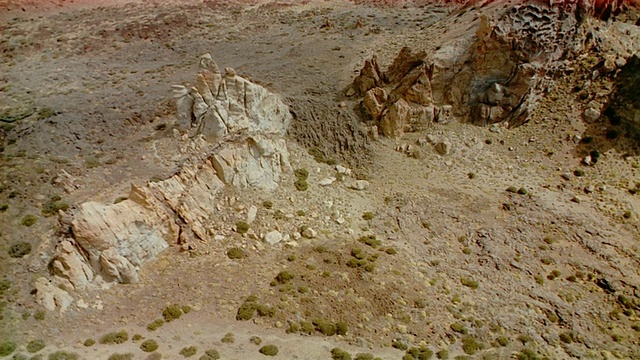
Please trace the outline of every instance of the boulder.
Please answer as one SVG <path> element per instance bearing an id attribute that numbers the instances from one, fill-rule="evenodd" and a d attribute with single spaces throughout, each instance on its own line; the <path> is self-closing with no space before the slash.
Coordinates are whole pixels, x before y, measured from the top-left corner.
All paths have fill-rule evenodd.
<path id="1" fill-rule="evenodd" d="M 279 231 L 275 230 L 274 230 L 270 232 L 269 232 L 264 235 L 264 241 L 271 245 L 274 245 L 281 242 L 283 240 L 283 236 Z"/>
<path id="2" fill-rule="evenodd" d="M 379 87 L 371 89 L 366 92 L 363 101 L 363 105 L 369 115 L 375 120 L 379 118 L 385 107 L 385 105 L 388 99 L 388 96 L 385 90 Z"/>
<path id="3" fill-rule="evenodd" d="M 409 104 L 403 99 L 401 99 L 396 102 L 383 113 L 380 121 L 379 128 L 380 132 L 385 136 L 392 138 L 398 138 L 403 135 L 405 126 L 409 121 L 410 116 L 412 112 Z"/>
<path id="4" fill-rule="evenodd" d="M 34 282 L 35 296 L 36 302 L 48 310 L 52 311 L 59 309 L 61 313 L 65 311 L 73 301 L 72 296 L 66 291 L 54 285 L 48 278 L 40 277 Z"/>

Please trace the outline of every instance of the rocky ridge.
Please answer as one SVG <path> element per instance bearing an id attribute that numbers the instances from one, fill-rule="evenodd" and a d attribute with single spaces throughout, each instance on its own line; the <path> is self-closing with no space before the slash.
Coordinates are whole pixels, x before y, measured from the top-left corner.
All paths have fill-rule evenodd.
<path id="1" fill-rule="evenodd" d="M 222 76 L 210 54 L 200 57 L 200 69 L 193 87 L 187 84 L 173 86 L 179 127 L 191 130 L 182 136 L 184 141 L 180 150 L 184 160 L 180 170 L 167 179 L 149 182 L 146 187 L 133 185 L 127 198 L 113 204 L 104 204 L 92 201 L 81 204 L 69 214 L 61 213 L 61 222 L 70 235 L 61 240 L 57 246 L 51 264 L 54 285 L 65 290 L 82 289 L 98 279 L 102 282 L 134 283 L 138 280 L 137 272 L 142 263 L 155 257 L 167 247 L 178 244 L 185 250 L 193 250 L 198 242 L 210 240 L 213 234 L 209 220 L 220 208 L 211 205 L 217 203 L 219 194 L 225 186 L 258 188 L 268 190 L 276 187 L 283 172 L 290 171 L 289 156 L 284 136 L 291 119 L 288 108 L 279 98 L 262 87 L 236 75 L 233 69 L 227 68 Z M 56 295 L 60 289 L 52 290 L 52 285 L 39 286 L 38 301 L 50 310 L 57 306 L 64 310 L 69 301 L 50 300 L 69 296 Z M 47 283 L 47 279 L 39 279 L 36 283 Z"/>

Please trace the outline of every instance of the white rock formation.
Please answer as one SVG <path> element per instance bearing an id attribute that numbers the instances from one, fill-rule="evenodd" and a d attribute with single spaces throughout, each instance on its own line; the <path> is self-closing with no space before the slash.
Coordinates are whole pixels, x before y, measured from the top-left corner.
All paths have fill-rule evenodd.
<path id="1" fill-rule="evenodd" d="M 138 281 L 137 271 L 145 261 L 153 258 L 169 246 L 179 244 L 184 249 L 193 249 L 198 241 L 207 241 L 213 232 L 209 224 L 217 209 L 211 205 L 219 203 L 218 194 L 226 185 L 272 189 L 276 187 L 284 171 L 290 171 L 289 156 L 284 136 L 291 119 L 288 108 L 279 98 L 262 87 L 236 75 L 234 69 L 227 68 L 223 77 L 209 54 L 200 57 L 200 68 L 194 86 L 173 85 L 178 125 L 189 128 L 191 135 L 181 149 L 186 159 L 180 171 L 163 181 L 150 183 L 143 187 L 132 185 L 128 199 L 117 204 L 83 203 L 70 215 L 72 219 L 61 221 L 71 228 L 74 239 L 65 239 L 59 243 L 51 263 L 55 286 L 46 279 L 39 280 L 39 301 L 49 308 L 69 304 L 56 289 L 64 292 L 59 286 L 69 290 L 85 288 L 99 275 L 106 281 L 128 283 Z M 274 235 L 271 243 L 283 240 L 281 234 L 278 241 Z"/>

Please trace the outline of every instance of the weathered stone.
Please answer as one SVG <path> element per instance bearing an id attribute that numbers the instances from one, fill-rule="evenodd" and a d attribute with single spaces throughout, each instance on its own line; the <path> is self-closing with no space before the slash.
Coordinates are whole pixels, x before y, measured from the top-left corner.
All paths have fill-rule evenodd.
<path id="1" fill-rule="evenodd" d="M 247 213 L 247 224 L 250 224 L 254 222 L 256 218 L 257 214 L 257 208 L 255 205 L 251 205 Z"/>
<path id="2" fill-rule="evenodd" d="M 440 155 L 448 155 L 451 153 L 452 145 L 448 140 L 444 140 L 437 142 L 434 144 L 434 148 L 436 152 Z"/>
<path id="3" fill-rule="evenodd" d="M 64 282 L 69 281 L 72 288 L 79 289 L 83 288 L 93 281 L 94 275 L 92 268 L 87 264 L 87 260 L 78 250 L 72 241 L 64 240 L 57 245 L 54 256 L 51 262 L 51 271 L 53 275 L 59 278 Z"/>
<path id="4" fill-rule="evenodd" d="M 370 186 L 369 182 L 365 180 L 357 180 L 350 186 L 352 189 L 360 191 L 365 190 Z"/>
<path id="5" fill-rule="evenodd" d="M 600 116 L 600 112 L 596 109 L 589 107 L 584 111 L 583 115 L 583 119 L 589 123 L 591 123 L 597 120 Z"/>
<path id="6" fill-rule="evenodd" d="M 283 240 L 283 236 L 279 231 L 275 230 L 269 232 L 264 235 L 264 241 L 271 245 L 275 245 Z"/>
<path id="7" fill-rule="evenodd" d="M 64 312 L 73 301 L 73 299 L 69 293 L 55 286 L 50 280 L 40 276 L 34 283 L 35 293 L 35 301 L 51 312 L 57 308 L 61 311 L 59 312 Z"/>
<path id="8" fill-rule="evenodd" d="M 369 60 L 365 61 L 364 67 L 363 67 L 358 76 L 354 81 L 354 86 L 359 95 L 363 96 L 367 91 L 375 87 L 379 87 L 382 83 L 379 69 L 376 56 L 375 55 Z"/>
<path id="9" fill-rule="evenodd" d="M 301 235 L 306 238 L 309 239 L 315 238 L 317 235 L 317 230 L 316 232 L 313 228 L 307 227 L 309 228 L 304 229 Z M 295 239 L 295 236 L 294 237 Z"/>
<path id="10" fill-rule="evenodd" d="M 363 103 L 364 107 L 374 120 L 378 119 L 384 109 L 386 102 L 388 98 L 386 91 L 381 88 L 377 87 L 367 91 L 364 96 Z"/>
<path id="11" fill-rule="evenodd" d="M 405 125 L 408 121 L 411 113 L 411 109 L 408 103 L 403 99 L 401 99 L 396 102 L 386 111 L 382 115 L 381 120 L 379 125 L 379 129 L 383 135 L 392 138 L 398 138 L 403 135 Z"/>

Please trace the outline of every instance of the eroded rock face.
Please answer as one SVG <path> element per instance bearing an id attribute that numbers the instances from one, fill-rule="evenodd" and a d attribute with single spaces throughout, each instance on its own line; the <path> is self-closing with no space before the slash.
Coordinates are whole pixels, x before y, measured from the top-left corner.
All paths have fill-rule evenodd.
<path id="1" fill-rule="evenodd" d="M 480 125 L 503 123 L 507 126 L 515 126 L 525 123 L 537 102 L 552 83 L 557 70 L 567 68 L 567 61 L 598 45 L 598 22 L 616 14 L 623 2 L 587 1 L 565 2 L 561 5 L 550 2 L 523 2 L 499 11 L 493 16 L 481 15 L 474 36 L 454 44 L 445 43 L 432 54 L 404 47 L 385 72 L 381 72 L 375 56 L 367 62 L 352 86 L 363 98 L 363 108 L 374 120 L 383 135 L 393 137 L 426 125 L 431 121 L 446 122 L 455 119 Z M 379 94 L 389 94 L 386 98 Z"/>
<path id="2" fill-rule="evenodd" d="M 609 104 L 604 112 L 609 118 L 612 123 L 622 123 L 626 126 L 630 136 L 640 140 L 640 54 L 636 54 L 630 58 L 622 68 L 616 79 L 616 88 L 610 98 Z"/>
<path id="3" fill-rule="evenodd" d="M 284 136 L 291 119 L 289 109 L 279 98 L 262 87 L 236 75 L 234 69 L 227 68 L 223 77 L 209 54 L 200 57 L 200 69 L 194 86 L 173 86 L 178 124 L 189 129 L 190 137 L 183 145 L 181 151 L 186 159 L 181 169 L 168 179 L 143 186 L 132 185 L 128 199 L 116 204 L 83 203 L 62 223 L 70 226 L 73 239 L 64 239 L 58 245 L 51 263 L 53 282 L 40 281 L 42 302 L 48 309 L 66 303 L 50 286 L 62 291 L 87 287 L 97 276 L 107 282 L 131 283 L 138 280 L 137 270 L 146 261 L 155 257 L 170 245 L 179 244 L 184 249 L 193 249 L 198 241 L 209 241 L 211 217 L 215 215 L 211 204 L 216 203 L 219 192 L 227 185 L 271 189 L 277 186 L 283 172 L 290 170 L 289 157 Z"/>

